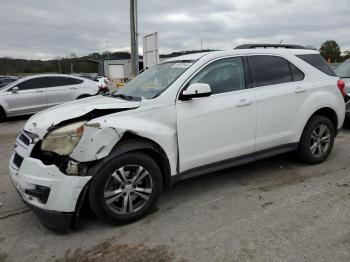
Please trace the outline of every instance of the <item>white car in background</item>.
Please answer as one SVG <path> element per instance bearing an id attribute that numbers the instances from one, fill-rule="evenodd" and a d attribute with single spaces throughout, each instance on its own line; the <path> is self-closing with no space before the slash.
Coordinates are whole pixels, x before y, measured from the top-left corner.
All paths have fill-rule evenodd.
<path id="1" fill-rule="evenodd" d="M 99 93 L 99 88 L 96 82 L 85 78 L 75 76 L 58 74 L 47 74 L 43 75 L 38 75 L 22 78 L 4 87 L 0 88 L 0 120 L 3 120 L 8 117 L 32 114 L 52 106 L 79 99 L 95 95 Z"/>
<path id="2" fill-rule="evenodd" d="M 346 114 L 347 118 L 350 118 L 350 59 L 348 59 L 341 64 L 335 69 L 335 73 L 336 73 L 338 77 L 340 77 L 344 86 L 345 95 L 346 109 Z"/>

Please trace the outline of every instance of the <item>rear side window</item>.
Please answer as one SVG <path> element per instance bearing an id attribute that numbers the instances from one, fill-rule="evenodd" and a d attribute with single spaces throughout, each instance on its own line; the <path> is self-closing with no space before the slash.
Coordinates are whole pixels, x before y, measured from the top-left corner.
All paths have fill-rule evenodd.
<path id="1" fill-rule="evenodd" d="M 78 79 L 74 78 L 64 77 L 49 77 L 47 78 L 48 83 L 48 87 L 55 87 L 59 86 L 74 85 L 79 84 L 83 82 L 83 80 Z"/>
<path id="2" fill-rule="evenodd" d="M 289 63 L 290 64 L 291 74 L 292 72 L 293 81 L 299 81 L 303 80 L 305 76 L 303 72 L 295 66 L 293 64 Z"/>
<path id="3" fill-rule="evenodd" d="M 258 87 L 262 86 L 279 84 L 288 82 L 292 82 L 293 80 L 289 63 L 286 59 L 279 57 L 275 56 L 259 55 L 254 56 L 248 56 L 249 65 L 252 75 L 253 87 Z"/>
<path id="4" fill-rule="evenodd" d="M 323 58 L 320 54 L 307 54 L 303 55 L 297 55 L 297 57 L 298 57 L 312 66 L 318 69 L 324 73 L 331 76 L 336 76 L 336 75 L 332 69 L 331 69 Z"/>
<path id="5" fill-rule="evenodd" d="M 16 86 L 20 89 L 18 90 L 26 90 L 33 89 L 46 88 L 47 85 L 45 77 L 40 77 L 38 78 L 30 79 L 20 83 Z"/>

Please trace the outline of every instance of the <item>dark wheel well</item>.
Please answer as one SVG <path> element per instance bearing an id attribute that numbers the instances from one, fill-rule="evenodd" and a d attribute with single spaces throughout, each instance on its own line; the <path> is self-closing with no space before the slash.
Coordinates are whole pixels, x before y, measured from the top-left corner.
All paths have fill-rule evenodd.
<path id="1" fill-rule="evenodd" d="M 161 169 L 163 176 L 163 187 L 167 188 L 171 188 L 171 175 L 170 164 L 166 154 L 162 147 L 155 142 L 151 140 L 134 134 L 127 131 L 123 136 L 121 140 L 117 143 L 116 148 L 117 148 L 121 145 L 133 144 L 137 145 L 135 149 L 130 151 L 137 151 L 142 152 L 148 155 L 154 159 L 157 163 Z"/>
<path id="2" fill-rule="evenodd" d="M 80 95 L 77 99 L 81 99 L 86 98 L 91 96 L 87 94 L 82 94 L 84 95 Z"/>
<path id="3" fill-rule="evenodd" d="M 333 109 L 329 108 L 322 108 L 318 110 L 310 117 L 309 121 L 313 116 L 320 115 L 326 117 L 329 119 L 330 119 L 334 126 L 334 130 L 337 130 L 338 126 L 338 118 L 336 113 Z"/>
<path id="4" fill-rule="evenodd" d="M 105 158 L 100 161 L 88 171 L 93 175 L 98 174 L 98 170 L 103 167 L 103 165 L 119 155 L 135 151 L 144 153 L 154 159 L 159 166 L 162 172 L 163 178 L 163 187 L 167 188 L 171 188 L 171 175 L 170 164 L 166 154 L 159 144 L 153 141 L 143 137 L 128 132 L 123 135 L 121 140 L 117 143 L 111 153 Z"/>
<path id="5" fill-rule="evenodd" d="M 6 117 L 6 113 L 2 106 L 0 106 L 0 121 L 6 119 L 7 115 Z"/>

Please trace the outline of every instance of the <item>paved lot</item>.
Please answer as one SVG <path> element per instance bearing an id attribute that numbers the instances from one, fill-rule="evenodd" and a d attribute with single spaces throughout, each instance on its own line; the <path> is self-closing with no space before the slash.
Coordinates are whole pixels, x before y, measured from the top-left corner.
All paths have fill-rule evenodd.
<path id="1" fill-rule="evenodd" d="M 159 203 L 159 210 L 142 220 L 126 226 L 116 227 L 105 224 L 90 216 L 84 218 L 79 229 L 69 234 L 58 234 L 44 228 L 33 214 L 27 210 L 10 184 L 8 176 L 7 165 L 17 133 L 24 124 L 26 119 L 18 119 L 0 124 L 0 261 L 86 261 L 90 258 L 102 261 L 114 261 L 117 257 L 121 261 L 316 261 L 350 261 L 350 128 L 345 128 L 337 138 L 334 151 L 326 163 L 315 166 L 308 166 L 298 163 L 291 154 L 281 156 L 189 180 L 177 185 L 171 190 L 164 192 Z"/>

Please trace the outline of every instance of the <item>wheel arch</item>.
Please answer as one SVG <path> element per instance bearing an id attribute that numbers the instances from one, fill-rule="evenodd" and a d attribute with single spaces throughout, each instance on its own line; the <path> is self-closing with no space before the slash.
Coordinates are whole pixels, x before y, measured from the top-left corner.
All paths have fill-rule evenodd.
<path id="1" fill-rule="evenodd" d="M 322 107 L 313 113 L 309 118 L 307 122 L 309 122 L 312 117 L 318 115 L 326 117 L 329 119 L 330 119 L 334 126 L 334 129 L 337 130 L 338 128 L 338 117 L 335 110 L 329 107 Z"/>
<path id="2" fill-rule="evenodd" d="M 300 141 L 301 138 L 303 133 L 304 133 L 306 127 L 309 122 L 314 116 L 318 115 L 326 117 L 329 119 L 330 119 L 334 126 L 335 134 L 337 134 L 338 128 L 338 117 L 336 112 L 333 108 L 329 107 L 323 107 L 316 109 L 309 114 L 309 117 L 307 117 L 305 123 L 304 121 L 303 126 L 300 126 L 300 132 L 298 136 L 298 140 L 296 141 Z"/>
<path id="3" fill-rule="evenodd" d="M 94 175 L 98 174 L 98 170 L 100 170 L 103 166 L 103 165 L 119 155 L 135 151 L 144 153 L 148 155 L 154 159 L 157 163 L 161 169 L 163 177 L 163 187 L 167 188 L 171 188 L 171 172 L 170 163 L 168 158 L 165 152 L 160 145 L 153 141 L 144 137 L 139 136 L 130 132 L 126 132 L 118 143 L 113 148 L 108 156 L 102 159 L 96 163 L 96 165 L 92 166 L 88 172 L 94 176 Z"/>
<path id="4" fill-rule="evenodd" d="M 0 119 L 1 117 L 1 112 L 3 114 L 5 119 L 7 118 L 7 115 L 5 110 L 3 106 L 1 104 L 0 107 Z"/>
<path id="5" fill-rule="evenodd" d="M 77 98 L 77 99 L 81 99 L 89 97 L 91 97 L 91 95 L 89 94 L 81 94 L 83 95 L 79 95 Z"/>

